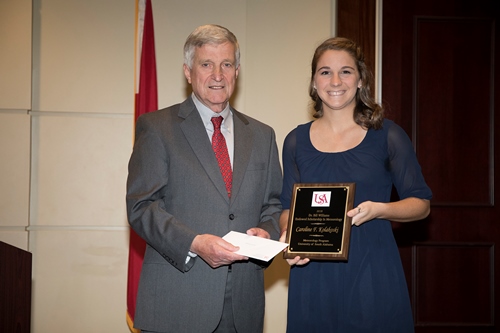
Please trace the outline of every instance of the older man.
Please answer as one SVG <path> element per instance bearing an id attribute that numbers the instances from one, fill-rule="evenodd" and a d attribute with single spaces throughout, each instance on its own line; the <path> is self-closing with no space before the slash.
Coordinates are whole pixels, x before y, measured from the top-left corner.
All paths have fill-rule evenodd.
<path id="1" fill-rule="evenodd" d="M 184 74 L 193 91 L 192 95 L 182 103 L 141 116 L 137 122 L 134 148 L 129 164 L 129 174 L 127 184 L 127 211 L 130 225 L 147 243 L 138 294 L 135 325 L 144 332 L 184 332 L 195 333 L 227 332 L 252 333 L 263 332 L 264 301 L 263 264 L 235 253 L 239 249 L 221 238 L 231 230 L 276 240 L 279 236 L 280 195 L 282 178 L 274 132 L 272 128 L 233 109 L 228 102 L 234 90 L 240 67 L 240 52 L 237 38 L 226 28 L 215 25 L 200 26 L 187 38 L 184 48 Z"/>

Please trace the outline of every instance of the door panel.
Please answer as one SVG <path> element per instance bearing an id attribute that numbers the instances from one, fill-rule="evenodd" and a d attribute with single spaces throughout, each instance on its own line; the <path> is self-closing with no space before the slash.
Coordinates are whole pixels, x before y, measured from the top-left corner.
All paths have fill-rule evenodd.
<path id="1" fill-rule="evenodd" d="M 405 129 L 412 139 L 427 182 L 433 191 L 431 215 L 423 221 L 404 224 L 394 224 L 394 230 L 400 249 L 414 309 L 416 332 L 500 332 L 500 314 L 495 306 L 500 300 L 494 293 L 494 286 L 500 277 L 498 254 L 495 247 L 500 241 L 500 210 L 494 199 L 495 190 L 498 186 L 499 154 L 500 141 L 494 130 L 500 122 L 495 112 L 500 94 L 498 16 L 493 1 L 484 0 L 472 1 L 384 0 L 383 6 L 382 97 L 388 112 L 387 117 L 393 119 Z"/>

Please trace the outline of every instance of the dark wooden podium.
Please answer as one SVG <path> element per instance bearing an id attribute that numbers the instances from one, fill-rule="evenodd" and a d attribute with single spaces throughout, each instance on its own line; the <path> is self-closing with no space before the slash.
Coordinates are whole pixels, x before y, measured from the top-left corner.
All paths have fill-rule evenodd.
<path id="1" fill-rule="evenodd" d="M 0 241 L 0 332 L 23 333 L 30 333 L 31 304 L 31 285 L 32 263 L 32 255 L 31 253 Z"/>

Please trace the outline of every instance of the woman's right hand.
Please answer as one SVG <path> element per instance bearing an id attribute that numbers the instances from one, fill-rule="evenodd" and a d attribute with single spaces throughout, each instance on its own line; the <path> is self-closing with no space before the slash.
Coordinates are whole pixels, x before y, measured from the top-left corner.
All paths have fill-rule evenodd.
<path id="1" fill-rule="evenodd" d="M 307 258 L 301 259 L 300 256 L 296 256 L 295 258 L 291 259 L 286 259 L 286 260 L 290 266 L 297 265 L 299 265 L 298 266 L 307 264 L 310 260 L 311 259 Z M 282 231 L 279 240 L 279 241 L 284 243 L 286 239 L 286 229 L 285 229 L 283 230 Z M 286 251 L 286 250 L 287 249 L 283 250 Z"/>
<path id="2" fill-rule="evenodd" d="M 290 259 L 286 259 L 286 260 L 290 266 L 296 265 L 299 266 L 304 265 L 308 263 L 309 263 L 310 259 L 308 258 L 301 259 L 301 257 L 299 256 L 294 257 L 296 258 Z"/>
<path id="3" fill-rule="evenodd" d="M 288 209 L 282 211 L 280 218 L 279 225 L 280 223 L 281 234 L 279 240 L 281 242 L 285 242 L 286 238 L 287 228 L 288 225 L 289 211 Z M 309 263 L 310 259 L 308 258 L 301 259 L 300 256 L 296 256 L 295 258 L 291 259 L 286 259 L 286 260 L 290 266 L 296 265 L 300 266 Z"/>

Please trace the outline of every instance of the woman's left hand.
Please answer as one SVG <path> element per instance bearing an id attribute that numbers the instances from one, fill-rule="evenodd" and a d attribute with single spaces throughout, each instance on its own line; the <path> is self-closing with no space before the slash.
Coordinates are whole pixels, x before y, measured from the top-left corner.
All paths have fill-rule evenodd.
<path id="1" fill-rule="evenodd" d="M 395 222 L 409 222 L 423 219 L 423 218 L 427 217 L 430 211 L 430 204 L 429 200 L 410 197 L 394 202 L 378 202 L 366 201 L 361 203 L 353 209 L 347 212 L 347 215 L 352 218 L 352 224 L 358 226 L 368 221 L 375 219 L 386 219 Z"/>
<path id="2" fill-rule="evenodd" d="M 380 203 L 370 201 L 366 201 L 361 203 L 356 207 L 352 209 L 347 212 L 347 216 L 352 217 L 352 224 L 358 226 L 377 217 L 377 207 Z"/>

